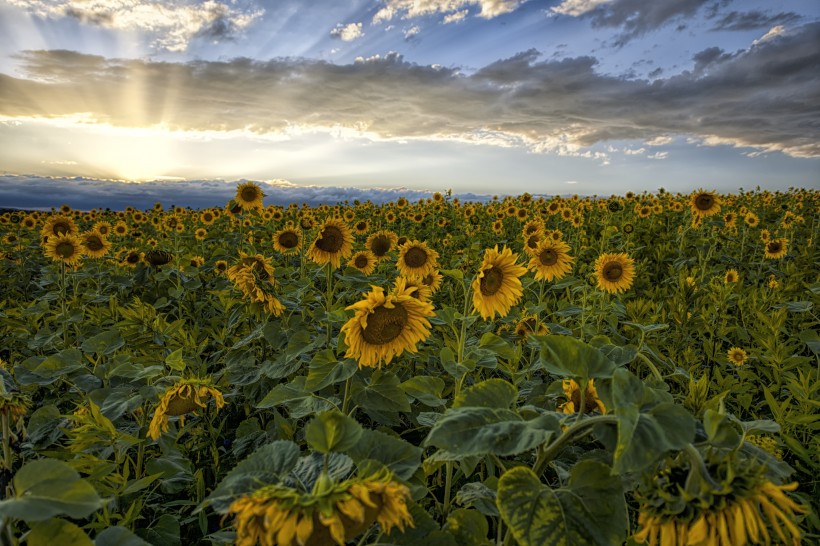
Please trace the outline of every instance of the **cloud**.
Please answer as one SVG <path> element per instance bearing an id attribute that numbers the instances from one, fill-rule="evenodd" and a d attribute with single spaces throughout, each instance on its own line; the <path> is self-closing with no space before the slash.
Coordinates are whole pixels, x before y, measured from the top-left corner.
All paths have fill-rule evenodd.
<path id="1" fill-rule="evenodd" d="M 161 202 L 166 207 L 173 205 L 193 208 L 222 207 L 236 195 L 236 186 L 246 180 L 231 181 L 219 180 L 162 180 L 134 183 L 78 177 L 67 178 L 26 175 L 0 175 L 0 201 L 6 207 L 25 209 L 49 209 L 57 204 L 64 203 L 80 210 L 88 210 L 92 208 L 109 208 L 113 210 L 122 210 L 129 206 L 142 210 L 150 209 L 155 202 Z M 433 191 L 422 191 L 403 188 L 366 188 L 298 185 L 285 180 L 255 181 L 265 193 L 264 204 L 284 206 L 293 203 L 306 203 L 313 207 L 324 204 L 330 205 L 357 200 L 363 202 L 369 200 L 378 205 L 405 197 L 411 202 L 432 197 Z M 488 201 L 491 196 L 473 193 L 453 193 L 463 201 Z"/>
<path id="2" fill-rule="evenodd" d="M 731 31 L 745 31 L 754 30 L 762 28 L 770 28 L 774 26 L 791 24 L 797 22 L 802 18 L 799 14 L 792 12 L 783 12 L 772 15 L 759 11 L 755 10 L 747 12 L 732 11 L 720 18 L 711 30 L 720 31 L 726 30 Z"/>
<path id="3" fill-rule="evenodd" d="M 394 53 L 339 66 L 325 61 L 286 58 L 263 62 L 242 58 L 221 62 L 166 63 L 105 58 L 64 51 L 28 51 L 18 57 L 25 79 L 0 74 L 0 116 L 7 118 L 81 116 L 87 121 L 127 127 L 162 127 L 170 131 L 240 131 L 271 135 L 317 130 L 337 131 L 344 138 L 359 135 L 372 140 L 447 140 L 596 158 L 587 148 L 601 142 L 636 139 L 645 141 L 678 135 L 783 153 L 800 157 L 820 157 L 820 130 L 809 115 L 820 107 L 817 78 L 820 67 L 820 23 L 810 23 L 763 41 L 746 50 L 729 54 L 718 50 L 705 50 L 696 56 L 693 69 L 665 79 L 648 80 L 620 78 L 596 73 L 597 60 L 591 57 L 542 60 L 535 49 L 489 64 L 469 75 L 456 68 L 413 65 Z"/>
<path id="4" fill-rule="evenodd" d="M 339 23 L 335 28 L 331 30 L 330 35 L 335 38 L 338 38 L 346 42 L 351 42 L 365 35 L 362 31 L 362 22 L 358 23 L 351 23 L 346 25 Z"/>
<path id="5" fill-rule="evenodd" d="M 458 21 L 466 17 L 469 10 L 464 8 L 479 7 L 478 17 L 490 19 L 515 11 L 525 0 L 386 0 L 383 7 L 374 15 L 372 23 L 376 24 L 385 21 L 389 21 L 398 16 L 407 19 L 438 14 L 443 14 L 445 23 Z"/>
<path id="6" fill-rule="evenodd" d="M 407 41 L 411 40 L 417 36 L 420 32 L 420 27 L 416 25 L 404 30 L 404 39 Z"/>
<path id="7" fill-rule="evenodd" d="M 786 31 L 785 26 L 779 25 L 772 28 L 765 34 L 760 38 L 753 41 L 753 45 L 757 45 L 761 43 L 769 40 L 784 33 Z"/>
<path id="8" fill-rule="evenodd" d="M 622 30 L 621 34 L 615 38 L 614 45 L 622 46 L 631 40 L 644 35 L 659 28 L 694 15 L 700 8 L 712 0 L 564 0 L 560 5 L 551 8 L 552 13 L 590 19 L 594 28 L 618 28 Z"/>
<path id="9" fill-rule="evenodd" d="M 196 4 L 155 0 L 96 0 L 92 2 L 85 0 L 7 0 L 11 5 L 21 8 L 36 16 L 46 18 L 74 18 L 84 23 L 113 29 L 144 32 L 153 37 L 152 47 L 178 52 L 186 50 L 192 39 L 200 37 L 215 40 L 231 39 L 234 35 L 249 26 L 264 14 L 264 9 L 251 8 L 243 9 L 237 7 L 235 1 L 228 2 L 211 0 Z"/>

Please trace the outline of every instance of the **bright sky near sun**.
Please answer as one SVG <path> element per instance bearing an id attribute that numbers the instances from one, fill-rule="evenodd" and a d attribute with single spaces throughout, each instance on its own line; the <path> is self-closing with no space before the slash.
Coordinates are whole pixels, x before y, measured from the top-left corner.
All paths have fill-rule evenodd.
<path id="1" fill-rule="evenodd" d="M 770 189 L 820 186 L 820 3 L 815 0 L 372 0 L 0 0 L 0 206 L 52 206 L 65 201 L 65 188 L 84 187 L 86 199 L 104 188 L 138 199 L 177 197 L 185 186 L 202 193 L 213 186 L 202 181 L 252 179 L 288 189 L 298 202 L 301 188 L 356 188 L 358 197 L 375 196 L 383 188 L 487 194 L 606 194 L 664 189 L 687 192 L 699 187 L 729 192 L 759 186 Z M 140 185 L 112 181 L 156 181 Z"/>

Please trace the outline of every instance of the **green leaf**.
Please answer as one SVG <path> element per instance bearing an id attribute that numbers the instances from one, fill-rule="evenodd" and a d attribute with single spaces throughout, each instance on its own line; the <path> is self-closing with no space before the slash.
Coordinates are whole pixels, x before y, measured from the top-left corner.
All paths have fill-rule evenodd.
<path id="1" fill-rule="evenodd" d="M 183 352 L 182 347 L 170 353 L 165 359 L 165 362 L 167 366 L 173 370 L 178 371 L 183 371 L 186 366 L 183 356 Z"/>
<path id="2" fill-rule="evenodd" d="M 540 367 L 550 373 L 563 377 L 571 377 L 583 383 L 587 382 L 588 378 L 610 378 L 616 367 L 614 362 L 610 360 L 599 350 L 577 339 L 567 336 L 549 335 L 538 338 L 540 346 L 540 352 L 539 363 Z"/>
<path id="3" fill-rule="evenodd" d="M 26 521 L 43 521 L 58 515 L 67 515 L 73 518 L 84 518 L 103 506 L 107 502 L 100 498 L 91 484 L 80 477 L 78 473 L 64 462 L 52 459 L 42 459 L 29 462 L 16 473 L 13 480 L 17 497 L 0 501 L 0 514 Z"/>
<path id="4" fill-rule="evenodd" d="M 430 407 L 437 407 L 445 405 L 446 401 L 441 398 L 445 385 L 444 381 L 440 378 L 431 376 L 422 375 L 415 376 L 401 383 L 399 386 L 407 395 Z"/>
<path id="5" fill-rule="evenodd" d="M 399 386 L 400 382 L 399 378 L 391 372 L 383 370 L 376 370 L 371 377 L 370 384 L 362 388 L 357 388 L 352 396 L 353 401 L 362 408 L 366 410 L 393 412 L 409 412 L 411 407 L 407 396 Z"/>
<path id="6" fill-rule="evenodd" d="M 536 475 L 528 467 L 516 467 L 505 473 L 499 480 L 497 502 L 502 519 L 508 525 L 517 541 L 523 546 L 610 545 L 624 543 L 627 532 L 627 515 L 620 478 L 611 475 L 608 465 L 585 459 L 572 468 L 569 484 L 565 488 L 553 489 L 542 484 Z"/>
<path id="7" fill-rule="evenodd" d="M 276 441 L 260 447 L 249 456 L 234 467 L 219 484 L 216 488 L 203 502 L 200 509 L 211 504 L 218 513 L 225 513 L 232 500 L 237 496 L 255 489 L 264 484 L 273 484 L 278 483 L 295 468 L 300 455 L 299 448 L 295 443 L 288 441 Z"/>
<path id="8" fill-rule="evenodd" d="M 82 350 L 86 353 L 95 353 L 99 355 L 107 355 L 122 347 L 126 343 L 118 330 L 107 330 L 85 340 L 81 346 Z"/>
<path id="9" fill-rule="evenodd" d="M 459 456 L 476 455 L 491 453 L 502 456 L 514 455 L 534 448 L 546 442 L 555 433 L 560 430 L 559 421 L 552 415 L 541 415 L 530 421 L 525 421 L 516 412 L 501 408 L 466 407 L 449 410 L 433 427 L 424 443 L 425 446 L 434 446 Z"/>
<path id="10" fill-rule="evenodd" d="M 481 407 L 509 409 L 515 404 L 518 398 L 518 389 L 510 383 L 500 378 L 492 378 L 476 384 L 463 390 L 455 399 L 453 403 L 453 408 L 468 407 Z"/>
<path id="11" fill-rule="evenodd" d="M 408 480 L 416 471 L 421 463 L 422 449 L 400 438 L 374 430 L 365 429 L 357 443 L 346 452 L 358 464 L 366 460 L 374 460 L 383 464 L 401 479 Z"/>
<path id="12" fill-rule="evenodd" d="M 255 407 L 263 409 L 283 405 L 287 407 L 292 417 L 297 419 L 323 411 L 333 409 L 335 406 L 327 400 L 318 397 L 304 390 L 306 379 L 303 375 L 295 378 L 291 383 L 284 384 L 280 384 L 273 388 Z"/>
<path id="13" fill-rule="evenodd" d="M 151 545 L 127 529 L 119 526 L 108 527 L 97 535 L 94 542 L 94 546 L 151 546 Z"/>
<path id="14" fill-rule="evenodd" d="M 361 437 L 363 429 L 357 421 L 343 414 L 337 410 L 329 410 L 319 414 L 307 425 L 305 437 L 308 445 L 315 451 L 322 453 L 327 453 L 335 451 L 344 452 L 353 447 Z"/>
<path id="15" fill-rule="evenodd" d="M 479 482 L 472 482 L 463 485 L 456 495 L 455 499 L 457 503 L 466 507 L 473 507 L 486 516 L 497 517 L 499 514 L 496 504 L 496 492 L 486 485 Z"/>
<path id="16" fill-rule="evenodd" d="M 94 546 L 94 544 L 82 529 L 73 523 L 62 519 L 54 518 L 39 522 L 31 525 L 31 531 L 27 537 L 27 546 L 53 546 L 58 544 L 62 546 Z"/>
<path id="17" fill-rule="evenodd" d="M 489 350 L 499 357 L 508 360 L 513 358 L 515 352 L 513 348 L 509 343 L 499 336 L 491 332 L 486 332 L 481 338 L 479 342 L 479 347 Z"/>
<path id="18" fill-rule="evenodd" d="M 315 392 L 333 384 L 346 380 L 354 375 L 358 369 L 356 361 L 352 359 L 348 359 L 340 361 L 336 358 L 332 350 L 327 349 L 316 353 L 310 363 L 307 378 L 305 382 L 305 390 L 308 392 Z"/>
<path id="19" fill-rule="evenodd" d="M 715 447 L 729 449 L 733 449 L 739 446 L 742 440 L 741 436 L 729 416 L 722 414 L 717 411 L 708 408 L 703 415 L 703 424 L 709 443 Z"/>
<path id="20" fill-rule="evenodd" d="M 445 530 L 449 531 L 455 538 L 459 546 L 488 546 L 491 544 L 488 538 L 489 530 L 489 526 L 485 516 L 478 511 L 464 508 L 461 508 L 454 511 L 448 516 Z"/>
<path id="21" fill-rule="evenodd" d="M 683 407 L 667 401 L 665 396 L 646 386 L 633 374 L 624 368 L 618 368 L 613 375 L 611 384 L 613 411 L 618 420 L 618 435 L 614 455 L 613 471 L 620 473 L 641 471 L 669 451 L 682 449 L 689 443 L 694 441 L 695 427 L 694 418 Z"/>

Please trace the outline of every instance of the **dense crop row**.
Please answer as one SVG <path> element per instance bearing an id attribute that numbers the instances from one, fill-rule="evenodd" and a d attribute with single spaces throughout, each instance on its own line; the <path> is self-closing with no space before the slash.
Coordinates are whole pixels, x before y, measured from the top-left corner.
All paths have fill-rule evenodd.
<path id="1" fill-rule="evenodd" d="M 434 546 L 586 544 L 728 545 L 811 542 L 818 539 L 820 353 L 817 233 L 820 194 L 809 191 L 630 195 L 622 197 L 533 199 L 530 195 L 470 204 L 439 193 L 420 203 L 265 206 L 260 187 L 246 182 L 224 209 L 168 210 L 9 212 L 0 215 L 2 287 L 0 291 L 2 457 L 0 461 L 0 544 L 252 544 L 283 545 L 382 544 Z"/>

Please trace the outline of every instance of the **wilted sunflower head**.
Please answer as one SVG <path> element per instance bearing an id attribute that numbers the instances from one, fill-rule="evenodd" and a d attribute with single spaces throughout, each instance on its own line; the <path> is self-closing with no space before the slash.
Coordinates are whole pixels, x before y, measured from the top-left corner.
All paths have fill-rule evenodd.
<path id="1" fill-rule="evenodd" d="M 626 291 L 631 287 L 634 280 L 634 260 L 625 253 L 605 253 L 598 257 L 595 263 L 595 270 L 597 278 L 597 285 L 599 289 L 609 293 L 620 293 Z"/>
<path id="2" fill-rule="evenodd" d="M 567 401 L 557 407 L 557 411 L 567 414 L 581 413 L 588 414 L 598 410 L 602 415 L 607 413 L 605 405 L 598 397 L 597 389 L 594 384 L 594 379 L 589 379 L 585 391 L 582 402 L 581 386 L 573 379 L 563 379 L 562 386 Z"/>
<path id="3" fill-rule="evenodd" d="M 221 408 L 226 404 L 221 393 L 209 379 L 182 379 L 167 389 L 156 407 L 152 420 L 149 426 L 148 436 L 156 441 L 163 432 L 167 432 L 169 428 L 169 416 L 178 417 L 182 419 L 185 415 L 196 411 L 200 408 L 206 408 L 208 398 L 214 398 L 217 410 Z"/>
<path id="4" fill-rule="evenodd" d="M 152 249 L 144 255 L 144 259 L 147 264 L 153 267 L 159 268 L 160 267 L 168 264 L 173 260 L 173 256 L 170 252 L 162 250 Z"/>
<path id="5" fill-rule="evenodd" d="M 538 319 L 538 317 L 534 315 L 525 315 L 516 323 L 514 331 L 517 338 L 524 340 L 532 335 L 548 335 L 550 331 L 549 327 Z"/>
<path id="6" fill-rule="evenodd" d="M 24 394 L 16 392 L 4 392 L 0 394 L 0 416 L 8 416 L 12 422 L 26 415 L 31 405 L 31 400 Z"/>

